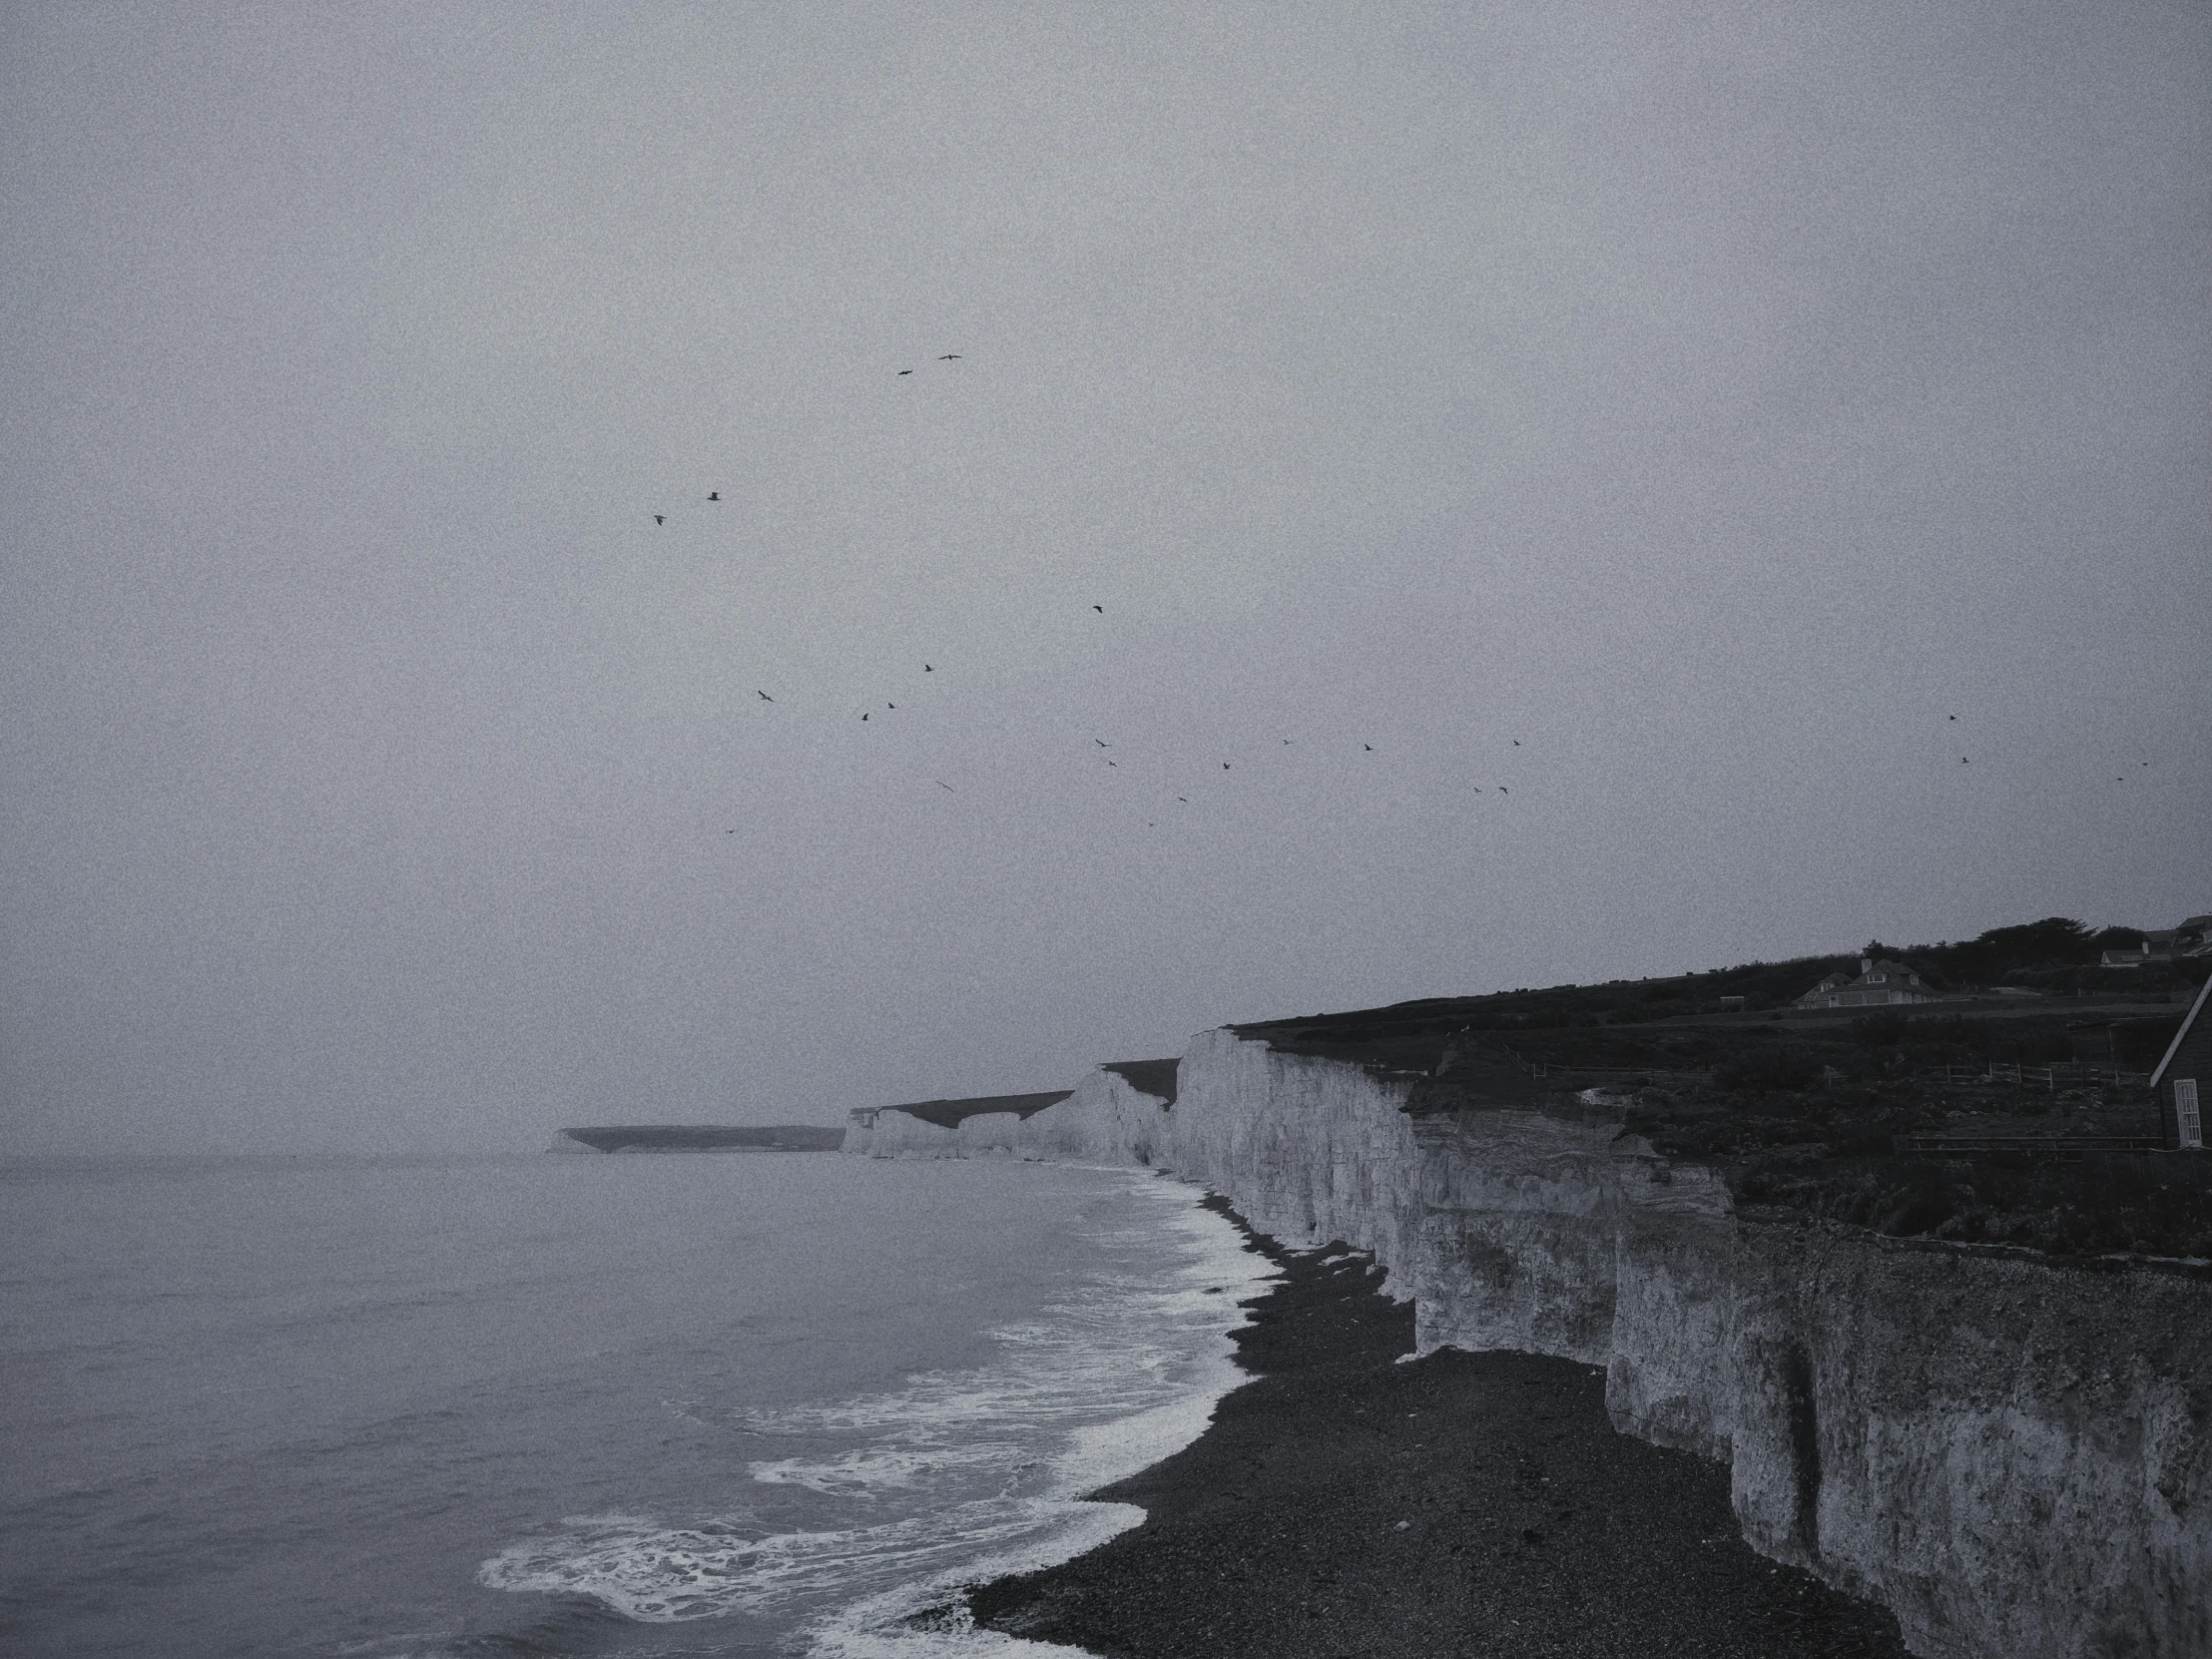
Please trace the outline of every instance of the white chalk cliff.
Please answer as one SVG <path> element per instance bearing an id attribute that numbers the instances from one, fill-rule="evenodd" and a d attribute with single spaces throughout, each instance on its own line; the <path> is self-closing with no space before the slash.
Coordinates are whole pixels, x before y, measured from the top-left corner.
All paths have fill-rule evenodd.
<path id="1" fill-rule="evenodd" d="M 1340 1240 L 1377 1254 L 1391 1293 L 1414 1302 L 1418 1349 L 1520 1349 L 1607 1367 L 1610 1416 L 1621 1431 L 1728 1463 L 1736 1513 L 1753 1547 L 1895 1609 L 1912 1650 L 1935 1659 L 2201 1659 L 2212 1656 L 2212 1273 L 2167 1264 L 2060 1264 L 2021 1252 L 1892 1239 L 1827 1224 L 1740 1214 L 1714 1171 L 1660 1159 L 1595 1097 L 1503 1111 L 1456 1105 L 1420 1079 L 1273 1049 L 1224 1029 L 1199 1035 L 1181 1061 L 1173 1103 L 1102 1067 L 1062 1102 L 1022 1119 L 1002 1112 L 941 1129 L 887 1109 L 847 1134 L 845 1150 L 879 1156 L 1016 1156 L 1154 1165 L 1223 1194 L 1259 1229 L 1294 1245 Z"/>

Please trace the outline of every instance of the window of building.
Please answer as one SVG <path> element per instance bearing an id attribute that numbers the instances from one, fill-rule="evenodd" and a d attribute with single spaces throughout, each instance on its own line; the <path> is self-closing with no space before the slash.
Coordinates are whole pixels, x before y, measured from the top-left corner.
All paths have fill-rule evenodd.
<path id="1" fill-rule="evenodd" d="M 2180 1148 L 2201 1148 L 2203 1144 L 2201 1118 L 2196 1079 L 2176 1079 L 2173 1086 L 2176 1115 L 2177 1143 Z"/>

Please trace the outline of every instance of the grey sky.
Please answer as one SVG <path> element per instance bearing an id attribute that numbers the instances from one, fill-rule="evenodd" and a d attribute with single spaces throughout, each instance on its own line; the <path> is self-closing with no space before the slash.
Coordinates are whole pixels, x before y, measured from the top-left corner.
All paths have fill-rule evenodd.
<path id="1" fill-rule="evenodd" d="M 0 177 L 5 196 L 0 632 L 0 1145 L 10 1149 L 533 1146 L 557 1122 L 822 1120 L 884 1099 L 1067 1086 L 1091 1060 L 1165 1052 L 1222 1020 L 1958 934 L 2053 912 L 2154 926 L 2212 905 L 2212 694 L 2207 685 L 2212 17 L 2201 4 L 1636 4 L 1533 7 L 11 7 L 0 43 Z"/>

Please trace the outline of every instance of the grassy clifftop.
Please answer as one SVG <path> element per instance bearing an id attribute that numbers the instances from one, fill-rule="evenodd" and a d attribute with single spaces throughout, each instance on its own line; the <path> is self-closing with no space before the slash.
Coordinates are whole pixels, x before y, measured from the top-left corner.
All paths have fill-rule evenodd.
<path id="1" fill-rule="evenodd" d="M 2052 1251 L 2212 1258 L 2212 1156 L 2080 1150 L 2092 1138 L 2155 1140 L 2160 1123 L 2144 1078 L 2180 1023 L 2180 998 L 2212 968 L 2206 959 L 2112 971 L 2072 958 L 2105 935 L 2046 922 L 1996 931 L 1966 945 L 1895 951 L 1958 999 L 1892 1009 L 1808 1012 L 1790 1003 L 1830 971 L 1857 971 L 1857 955 L 1762 963 L 1670 978 L 1438 999 L 1245 1025 L 1239 1032 L 1289 1052 L 1324 1055 L 1434 1080 L 1416 1089 L 1414 1110 L 1523 1104 L 1601 1086 L 1623 1103 L 1627 1127 L 1668 1155 L 1720 1167 L 1743 1205 L 1825 1217 L 1891 1234 L 2021 1245 Z M 2009 996 L 1981 993 L 1938 972 L 1942 960 L 2000 966 Z M 1942 1145 L 1944 1136 L 2035 1140 L 2043 1150 L 1977 1150 Z M 2035 958 L 2017 945 L 2038 936 L 2058 953 Z"/>

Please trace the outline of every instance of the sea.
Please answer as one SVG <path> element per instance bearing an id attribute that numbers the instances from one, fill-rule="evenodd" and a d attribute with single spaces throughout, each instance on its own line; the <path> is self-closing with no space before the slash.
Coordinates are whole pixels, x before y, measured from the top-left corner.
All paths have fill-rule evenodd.
<path id="1" fill-rule="evenodd" d="M 1069 1558 L 1141 1520 L 1141 1510 L 1083 1495 L 1190 1442 L 1240 1376 L 1228 1338 L 1274 1271 L 1193 1188 L 1152 1172 L 996 1160 L 882 1161 L 824 1152 L 416 1159 L 245 1158 L 11 1161 L 0 1170 L 0 1650 L 15 1656 L 313 1656 L 317 1659 L 525 1659 L 539 1655 L 944 1659 L 1066 1651 L 969 1628 L 958 1585 Z"/>

